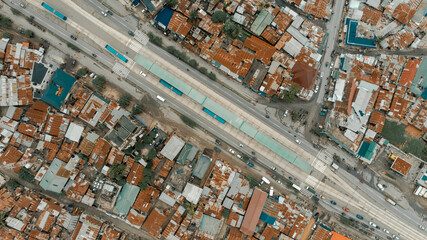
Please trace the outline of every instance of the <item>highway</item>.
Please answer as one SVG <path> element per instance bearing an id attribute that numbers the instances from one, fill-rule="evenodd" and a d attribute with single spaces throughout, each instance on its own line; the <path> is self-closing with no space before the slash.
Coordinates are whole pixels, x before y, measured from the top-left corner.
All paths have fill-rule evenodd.
<path id="1" fill-rule="evenodd" d="M 135 81 L 140 82 L 140 83 L 143 87 L 145 89 L 149 92 L 151 91 L 156 93 L 160 92 L 161 93 L 165 91 L 164 89 L 159 89 L 153 86 L 150 86 L 149 82 L 142 79 L 136 74 L 131 72 L 128 77 L 131 81 Z M 192 116 L 199 115 L 194 113 L 195 112 L 190 109 L 186 109 L 178 105 L 183 105 L 176 102 L 175 97 L 176 96 L 167 96 L 167 100 L 170 105 L 174 108 L 183 108 L 184 109 L 179 110 L 177 109 L 177 110 L 186 114 L 188 113 L 188 115 L 194 117 Z M 108 61 L 109 57 L 98 55 L 98 60 L 102 61 L 106 61 L 108 62 L 103 64 L 107 65 L 106 66 L 110 67 L 115 64 L 114 63 L 114 58 L 113 60 L 109 60 Z M 90 53 L 96 52 L 93 48 L 91 49 L 84 45 L 85 44 L 78 41 L 76 43 L 82 50 L 87 51 Z M 46 26 L 52 27 L 56 30 L 55 28 L 58 28 L 58 26 L 52 26 L 50 21 L 48 20 L 43 22 L 40 18 L 36 18 L 37 22 L 39 19 L 43 25 L 48 25 Z M 339 183 L 341 179 L 334 174 L 327 172 L 327 176 L 331 178 L 335 181 Z M 407 232 L 408 236 L 413 236 L 413 239 L 421 239 L 419 233 L 408 233 Z M 355 202 L 352 203 L 359 206 L 365 199 L 362 197 L 358 195 L 354 196 L 358 199 L 360 199 L 359 203 Z M 377 211 L 381 211 L 376 207 L 371 209 L 375 212 L 372 213 L 375 215 L 382 216 L 383 214 Z M 401 230 L 402 232 L 406 232 L 411 231 L 409 227 L 406 231 L 405 229 L 402 230 L 405 226 L 400 226 L 393 224 L 396 228 L 400 228 Z M 319 187 L 323 187 L 326 190 L 332 191 L 334 190 L 329 187 L 328 187 L 323 184 L 319 183 Z M 66 31 L 62 29 L 61 31 L 65 31 L 60 35 L 58 36 L 65 37 L 69 37 L 69 32 L 68 35 Z M 208 126 L 206 129 L 215 133 L 219 130 Z M 352 201 L 352 199 L 344 196 L 338 192 L 336 192 L 337 196 L 341 196 L 343 198 L 348 199 L 348 201 Z M 205 121 L 207 120 L 200 116 L 197 116 L 197 120 L 203 122 L 207 122 Z M 387 221 L 385 219 L 392 219 L 394 220 L 396 218 L 389 218 L 384 214 L 386 217 L 384 218 L 382 217 L 383 221 Z M 351 190 L 351 186 L 347 184 L 343 184 L 344 187 L 348 187 L 349 189 L 347 190 Z M 88 25 L 87 20 L 83 19 L 81 20 L 85 21 L 84 26 Z M 235 141 L 237 140 L 233 137 L 232 136 L 230 141 Z M 126 51 L 126 46 L 121 46 L 122 49 L 123 47 Z M 224 132 L 227 134 L 224 136 L 229 136 L 228 132 Z M 364 203 L 364 206 L 367 207 L 366 203 Z M 121 37 L 115 36 L 119 39 Z M 261 116 L 261 120 L 263 118 L 262 114 Z M 204 128 L 206 126 L 200 125 Z M 283 126 L 280 127 L 283 128 Z M 234 147 L 237 148 L 237 146 Z M 97 30 L 100 31 L 102 30 Z"/>

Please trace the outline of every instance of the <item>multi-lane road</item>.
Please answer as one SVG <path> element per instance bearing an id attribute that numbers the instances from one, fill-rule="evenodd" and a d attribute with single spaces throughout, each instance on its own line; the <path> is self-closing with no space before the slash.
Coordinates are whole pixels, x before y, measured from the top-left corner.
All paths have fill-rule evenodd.
<path id="1" fill-rule="evenodd" d="M 256 111 L 251 104 L 236 96 L 232 92 L 209 80 L 195 72 L 191 72 L 192 77 L 206 81 L 202 83 L 220 93 L 222 97 L 226 98 L 240 107 L 251 115 L 267 124 L 272 128 L 276 130 L 281 134 L 293 139 L 293 133 L 289 134 L 280 123 L 271 119 L 266 119 L 263 114 Z M 70 17 L 78 24 L 85 27 L 94 35 L 104 39 L 108 39 L 109 42 L 117 42 L 114 46 L 123 53 L 128 52 L 126 55 L 130 57 L 137 55 L 127 47 L 103 29 L 93 24 L 86 24 L 89 20 L 75 12 L 74 13 L 72 8 L 67 8 L 62 1 L 46 1 L 53 5 L 57 4 L 61 12 Z M 233 145 L 237 148 L 238 140 L 228 132 L 208 122 L 202 117 L 197 114 L 191 109 L 175 101 L 173 96 L 165 96 L 169 105 L 180 112 L 193 117 L 201 126 L 214 133 Z M 35 16 L 37 21 L 59 36 L 65 39 L 69 38 L 70 32 L 75 34 L 74 29 L 65 28 L 61 28 L 51 21 L 43 17 L 43 13 L 39 10 L 35 11 L 27 10 L 22 10 L 27 14 Z M 99 46 L 92 47 L 93 44 L 88 44 L 84 41 L 80 41 L 80 37 L 75 43 L 78 47 L 89 54 L 95 53 L 98 55 L 97 60 L 101 62 L 108 67 L 112 67 L 115 63 L 111 55 L 103 54 Z M 164 92 L 164 89 L 159 89 L 148 81 L 144 81 L 140 76 L 131 71 L 127 78 L 133 82 L 139 83 L 148 92 L 154 95 Z M 152 49 L 164 59 L 166 59 L 182 69 L 186 69 L 186 66 L 160 49 L 156 49 L 151 45 L 147 46 Z M 102 22 L 118 22 L 122 20 L 117 15 L 113 17 L 105 17 L 110 19 L 103 19 Z M 408 238 L 410 235 L 414 239 L 421 239 L 419 233 L 408 233 Z M 300 146 L 305 150 L 310 149 L 311 144 L 307 142 L 307 147 L 304 142 Z M 329 173 L 329 177 L 339 182 L 340 178 Z M 134 29 L 124 29 L 118 27 L 123 33 Z M 89 9 L 87 15 L 90 11 L 96 16 L 98 9 L 94 11 Z M 250 149 L 242 149 L 248 154 L 250 153 Z M 401 229 L 396 223 L 391 224 Z M 93 4 L 97 4 L 97 2 L 89 1 Z M 316 153 L 318 150 L 311 147 Z M 378 208 L 376 208 L 376 213 L 378 216 Z M 365 199 L 360 196 L 360 199 L 364 201 Z M 411 231 L 409 228 L 408 231 L 400 230 L 403 232 Z M 89 36 L 81 36 L 87 39 Z M 267 159 L 262 159 L 267 162 Z"/>

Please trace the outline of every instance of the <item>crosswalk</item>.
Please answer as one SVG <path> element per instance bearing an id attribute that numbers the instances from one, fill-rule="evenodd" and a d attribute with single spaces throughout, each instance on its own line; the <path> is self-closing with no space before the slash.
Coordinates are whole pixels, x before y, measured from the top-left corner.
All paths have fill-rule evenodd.
<path id="1" fill-rule="evenodd" d="M 130 72 L 130 70 L 128 68 L 121 64 L 117 62 L 116 62 L 112 69 L 115 73 L 122 77 L 126 78 Z"/>
<path id="2" fill-rule="evenodd" d="M 139 42 L 144 45 L 146 45 L 148 43 L 149 39 L 147 35 L 141 31 L 139 30 L 138 29 L 135 33 L 135 37 L 134 38 Z"/>
<path id="3" fill-rule="evenodd" d="M 142 49 L 143 45 L 141 45 L 141 43 L 134 41 L 136 40 L 131 39 L 129 43 L 128 42 L 128 47 L 134 51 L 138 53 Z"/>

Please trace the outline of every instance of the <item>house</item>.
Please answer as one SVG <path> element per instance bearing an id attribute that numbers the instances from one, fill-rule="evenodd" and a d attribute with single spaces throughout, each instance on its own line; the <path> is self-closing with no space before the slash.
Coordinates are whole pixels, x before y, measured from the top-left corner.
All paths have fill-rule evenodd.
<path id="1" fill-rule="evenodd" d="M 65 168 L 66 163 L 59 160 L 60 159 L 55 158 L 52 162 L 48 170 L 39 183 L 41 187 L 45 190 L 50 191 L 57 193 L 61 193 L 62 190 L 66 184 L 71 174 L 70 171 Z"/>

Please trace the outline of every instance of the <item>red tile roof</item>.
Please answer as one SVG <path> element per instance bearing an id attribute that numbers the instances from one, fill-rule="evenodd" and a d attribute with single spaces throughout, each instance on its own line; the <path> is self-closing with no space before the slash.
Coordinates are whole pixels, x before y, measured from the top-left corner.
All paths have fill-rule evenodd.
<path id="1" fill-rule="evenodd" d="M 325 18 L 329 16 L 329 13 L 327 13 L 328 5 L 328 1 L 330 0 L 316 0 L 314 1 L 307 1 L 306 5 L 305 6 L 304 11 L 319 18 Z"/>
<path id="2" fill-rule="evenodd" d="M 139 213 L 134 209 L 130 209 L 130 210 L 127 216 L 126 221 L 135 226 L 139 228 L 141 226 L 145 219 L 145 215 Z"/>
<path id="3" fill-rule="evenodd" d="M 271 61 L 271 59 L 275 51 L 275 48 L 271 45 L 260 39 L 254 36 L 249 37 L 251 38 L 246 38 L 245 42 L 244 43 L 244 47 L 246 47 L 254 51 L 255 51 L 255 58 L 259 59 L 267 65 L 269 65 Z"/>
<path id="4" fill-rule="evenodd" d="M 253 54 L 237 48 L 233 46 L 229 46 L 227 51 L 219 48 L 213 58 L 213 60 L 229 70 L 232 73 L 244 78 L 247 74 L 250 68 L 255 57 Z"/>
<path id="5" fill-rule="evenodd" d="M 168 25 L 168 29 L 169 29 L 174 32 L 183 36 L 186 36 L 190 30 L 192 26 L 187 20 L 188 18 L 178 12 L 174 12 L 174 13 Z"/>
<path id="6" fill-rule="evenodd" d="M 4 153 L 0 155 L 0 163 L 3 165 L 7 164 L 16 163 L 22 157 L 23 153 L 14 147 L 13 146 L 9 146 Z"/>
<path id="7" fill-rule="evenodd" d="M 111 227 L 107 227 L 105 230 L 101 240 L 118 240 L 120 236 L 120 232 L 116 230 Z"/>
<path id="8" fill-rule="evenodd" d="M 73 182 L 71 186 L 68 189 L 66 193 L 67 197 L 72 200 L 79 202 L 80 202 L 90 185 L 88 181 L 84 180 L 79 177 L 76 177 Z"/>
<path id="9" fill-rule="evenodd" d="M 130 171 L 126 180 L 127 183 L 138 186 L 141 181 L 143 178 L 143 172 L 144 166 L 138 163 L 134 163 Z"/>
<path id="10" fill-rule="evenodd" d="M 317 71 L 316 69 L 305 64 L 303 64 L 299 62 L 297 62 L 292 69 L 292 75 L 293 73 L 292 81 L 296 83 L 300 86 L 310 90 L 313 88 L 314 81 L 317 75 Z"/>
<path id="11" fill-rule="evenodd" d="M 160 193 L 159 190 L 156 189 L 150 186 L 147 186 L 145 190 L 141 190 L 138 195 L 134 203 L 133 208 L 139 211 L 146 213 L 150 210 L 152 204 L 150 202 L 153 198 L 153 200 L 158 198 Z"/>
<path id="12" fill-rule="evenodd" d="M 403 119 L 406 114 L 407 107 L 409 102 L 402 97 L 398 96 L 395 94 L 390 110 L 388 114 L 389 115 L 396 118 L 401 119 Z"/>
<path id="13" fill-rule="evenodd" d="M 240 231 L 249 236 L 252 236 L 254 232 L 263 208 L 268 195 L 268 194 L 262 191 L 257 188 L 255 188 L 252 197 L 240 228 Z"/>
<path id="14" fill-rule="evenodd" d="M 98 169 L 102 168 L 110 150 L 111 146 L 107 141 L 101 138 L 99 138 L 90 156 L 89 163 L 93 163 L 96 167 L 100 168 Z"/>
<path id="15" fill-rule="evenodd" d="M 408 60 L 402 72 L 401 76 L 399 80 L 399 84 L 407 88 L 411 87 L 412 83 L 413 80 L 418 70 L 419 66 L 421 62 L 419 59 L 412 59 Z"/>
<path id="16" fill-rule="evenodd" d="M 363 14 L 361 20 L 362 21 L 373 25 L 376 26 L 382 15 L 382 12 L 369 6 L 365 5 L 365 6 L 363 9 Z"/>
<path id="17" fill-rule="evenodd" d="M 410 170 L 412 166 L 412 164 L 411 164 L 399 157 L 397 157 L 393 164 L 392 163 L 391 169 L 405 176 L 407 175 Z"/>
<path id="18" fill-rule="evenodd" d="M 369 128 L 376 132 L 381 133 L 385 123 L 386 117 L 381 113 L 377 111 L 373 111 L 371 117 L 369 121 L 371 125 L 370 124 Z"/>
<path id="19" fill-rule="evenodd" d="M 405 24 L 409 23 L 410 19 L 413 17 L 416 12 L 416 9 L 413 8 L 409 5 L 405 3 L 400 3 L 395 9 L 392 15 L 392 17 L 393 17 L 402 23 Z"/>
<path id="20" fill-rule="evenodd" d="M 147 218 L 143 225 L 143 228 L 149 231 L 149 233 L 155 237 L 159 236 L 160 235 L 161 227 L 167 218 L 167 217 L 156 208 L 152 210 L 150 214 Z"/>

